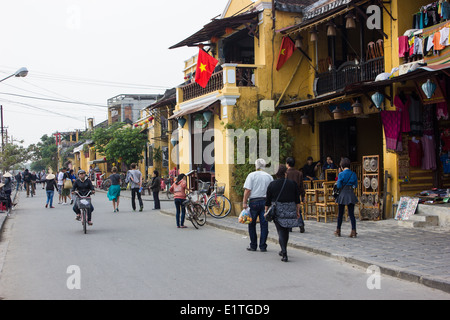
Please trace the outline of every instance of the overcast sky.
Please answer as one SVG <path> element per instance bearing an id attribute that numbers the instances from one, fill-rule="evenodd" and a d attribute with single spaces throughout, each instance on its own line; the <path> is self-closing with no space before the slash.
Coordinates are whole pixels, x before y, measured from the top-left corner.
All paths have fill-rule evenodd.
<path id="1" fill-rule="evenodd" d="M 205 1 L 201 0 L 173 0 L 169 1 L 139 0 L 122 1 L 112 0 L 17 0 L 0 2 L 0 79 L 4 78 L 24 66 L 30 71 L 26 78 L 13 77 L 0 83 L 0 102 L 4 110 L 4 124 L 12 138 L 24 140 L 25 145 L 39 142 L 42 135 L 85 128 L 85 118 L 94 117 L 97 124 L 107 119 L 107 99 L 120 94 L 158 94 L 183 82 L 183 62 L 198 52 L 196 48 L 182 48 L 170 50 L 168 48 L 198 31 L 213 18 L 221 14 L 228 0 Z M 89 106 L 25 98 L 16 95 L 94 104 Z"/>

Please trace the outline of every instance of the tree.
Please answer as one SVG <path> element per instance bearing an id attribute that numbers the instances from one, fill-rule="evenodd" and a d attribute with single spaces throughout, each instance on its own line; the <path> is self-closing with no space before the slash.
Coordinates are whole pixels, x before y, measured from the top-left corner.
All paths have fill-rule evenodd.
<path id="1" fill-rule="evenodd" d="M 30 151 L 33 162 L 31 165 L 31 169 L 35 171 L 39 171 L 45 169 L 51 168 L 55 172 L 57 171 L 58 161 L 58 148 L 56 145 L 56 141 L 54 136 L 45 135 L 41 137 L 41 141 L 35 145 L 31 145 L 29 149 Z"/>
<path id="2" fill-rule="evenodd" d="M 12 170 L 20 169 L 27 162 L 32 159 L 32 155 L 30 151 L 32 147 L 25 148 L 18 144 L 13 143 L 5 144 L 4 148 L 1 153 L 0 156 L 1 169 L 5 172 Z M 22 143 L 24 142 L 19 142 Z"/>
<path id="3" fill-rule="evenodd" d="M 287 157 L 291 155 L 294 140 L 286 128 L 281 121 L 281 114 L 277 113 L 272 117 L 263 117 L 259 116 L 254 119 L 245 119 L 238 123 L 227 124 L 224 129 L 233 129 L 235 130 L 242 129 L 244 133 L 248 130 L 252 129 L 257 132 L 260 130 L 267 130 L 268 144 L 268 151 L 272 150 L 271 145 L 271 138 L 272 130 L 278 130 L 279 138 L 279 160 L 284 161 Z M 245 149 L 245 164 L 238 164 L 237 157 L 240 151 L 237 150 L 238 146 L 236 143 L 234 152 L 235 156 L 235 162 L 234 169 L 232 174 L 234 182 L 233 188 L 235 192 L 239 197 L 243 197 L 244 191 L 243 186 L 249 173 L 255 171 L 255 164 L 249 162 L 249 142 L 247 139 Z"/>
<path id="4" fill-rule="evenodd" d="M 122 162 L 129 166 L 133 163 L 139 162 L 143 157 L 143 152 L 148 139 L 146 134 L 141 133 L 139 129 L 134 129 L 130 127 L 124 127 L 114 131 L 112 135 L 112 139 L 108 142 L 104 148 L 104 153 L 108 161 L 115 162 Z"/>

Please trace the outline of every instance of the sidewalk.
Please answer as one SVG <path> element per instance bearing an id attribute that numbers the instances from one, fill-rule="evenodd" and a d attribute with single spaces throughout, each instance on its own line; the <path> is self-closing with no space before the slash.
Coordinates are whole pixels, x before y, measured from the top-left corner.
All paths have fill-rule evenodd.
<path id="1" fill-rule="evenodd" d="M 336 228 L 336 222 L 325 223 L 309 220 L 305 221 L 306 232 L 301 234 L 297 227 L 290 235 L 289 246 L 295 248 L 330 257 L 366 268 L 373 265 L 378 266 L 383 274 L 418 283 L 450 293 L 450 231 L 438 228 L 414 229 L 398 226 L 397 221 L 391 219 L 383 221 L 357 221 L 358 238 L 354 239 L 348 238 L 351 229 L 350 222 L 344 222 L 342 229 L 343 236 L 339 239 L 333 235 Z M 207 225 L 244 235 L 248 235 L 248 226 L 238 223 L 237 217 L 228 217 L 224 219 L 215 219 L 208 214 L 207 219 Z M 273 223 L 269 223 L 269 241 L 277 243 L 278 237 L 276 229 Z M 161 213 L 175 215 L 175 209 L 162 209 Z M 268 249 L 278 253 L 279 245 L 270 245 Z M 259 235 L 259 226 L 256 227 Z"/>

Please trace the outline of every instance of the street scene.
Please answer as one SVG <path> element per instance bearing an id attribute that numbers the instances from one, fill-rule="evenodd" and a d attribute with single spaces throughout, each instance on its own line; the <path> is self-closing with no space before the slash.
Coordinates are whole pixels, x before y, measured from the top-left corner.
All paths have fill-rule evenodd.
<path id="1" fill-rule="evenodd" d="M 388 2 L 369 0 L 263 0 L 173 1 L 169 10 L 164 2 L 137 0 L 127 3 L 105 0 L 72 2 L 19 0 L 4 6 L 0 24 L 6 32 L 0 66 L 0 118 L 1 122 L 0 187 L 0 300 L 122 300 L 197 301 L 186 305 L 172 304 L 173 315 L 215 317 L 237 315 L 281 316 L 282 307 L 270 302 L 297 300 L 441 300 L 450 299 L 450 41 L 450 3 L 446 0 L 395 0 Z M 242 305 L 212 303 L 227 300 L 242 301 Z M 20 12 L 23 17 L 21 26 L 13 18 Z"/>

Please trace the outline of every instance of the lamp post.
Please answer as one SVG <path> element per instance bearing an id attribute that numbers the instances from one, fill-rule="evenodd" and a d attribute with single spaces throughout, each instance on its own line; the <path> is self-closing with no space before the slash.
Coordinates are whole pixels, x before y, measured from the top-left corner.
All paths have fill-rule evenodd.
<path id="1" fill-rule="evenodd" d="M 11 75 L 1 80 L 0 81 L 1 82 L 2 82 L 12 77 L 26 77 L 28 74 L 28 69 L 24 67 L 21 68 Z M 3 116 L 3 106 L 0 106 L 1 127 L 2 145 L 2 153 L 4 149 L 4 135 Z"/>

